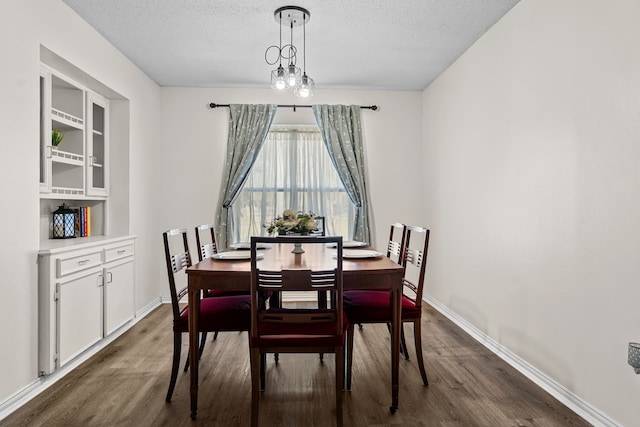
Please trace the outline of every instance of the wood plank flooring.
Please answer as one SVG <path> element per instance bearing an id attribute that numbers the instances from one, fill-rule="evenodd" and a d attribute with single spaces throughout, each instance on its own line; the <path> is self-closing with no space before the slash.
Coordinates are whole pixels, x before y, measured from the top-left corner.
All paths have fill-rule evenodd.
<path id="1" fill-rule="evenodd" d="M 189 417 L 189 373 L 179 374 L 172 402 L 167 405 L 164 400 L 168 384 L 172 356 L 171 305 L 163 305 L 150 314 L 117 340 L 24 406 L 0 422 L 1 426 L 248 426 L 250 422 L 250 378 L 247 333 L 221 333 L 215 343 L 210 336 L 201 361 L 198 417 L 194 422 Z M 390 396 L 389 335 L 385 325 L 365 325 L 355 336 L 352 391 L 344 393 L 344 426 L 414 426 L 418 427 L 519 426 L 589 426 L 585 421 L 475 341 L 434 309 L 426 306 L 422 323 L 425 363 L 430 383 L 429 387 L 423 387 L 416 361 L 411 327 L 405 328 L 412 360 L 400 360 L 400 399 L 398 412 L 389 413 Z M 322 364 L 317 355 L 285 355 L 277 366 L 269 357 L 267 369 L 267 388 L 261 397 L 260 420 L 262 426 L 335 426 L 334 371 L 334 355 L 326 355 Z M 187 357 L 187 336 L 184 334 L 182 361 Z"/>

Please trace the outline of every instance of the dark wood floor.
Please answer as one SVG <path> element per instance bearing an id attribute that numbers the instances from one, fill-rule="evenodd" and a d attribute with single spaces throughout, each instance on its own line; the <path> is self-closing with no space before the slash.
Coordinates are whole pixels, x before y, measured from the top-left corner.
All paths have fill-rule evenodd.
<path id="1" fill-rule="evenodd" d="M 250 381 L 247 333 L 221 333 L 217 341 L 209 341 L 201 362 L 199 413 L 195 422 L 189 416 L 189 374 L 179 375 L 172 403 L 166 404 L 164 400 L 169 378 L 172 349 L 170 305 L 165 305 L 157 309 L 106 348 L 0 423 L 1 426 L 247 426 L 250 422 Z M 352 390 L 344 394 L 344 426 L 351 426 L 537 426 L 589 426 L 586 422 L 471 338 L 439 313 L 427 306 L 423 320 L 423 341 L 429 386 L 422 385 L 411 343 L 412 360 L 401 359 L 400 376 L 400 402 L 398 411 L 392 415 L 389 411 L 390 398 L 389 335 L 384 325 L 366 325 L 362 331 L 356 330 Z M 327 355 L 322 365 L 316 355 L 282 355 L 278 366 L 269 358 L 267 370 L 267 390 L 262 394 L 260 420 L 262 426 L 335 426 L 333 355 Z M 407 340 L 414 339 L 407 326 Z M 183 361 L 188 351 L 184 345 Z"/>

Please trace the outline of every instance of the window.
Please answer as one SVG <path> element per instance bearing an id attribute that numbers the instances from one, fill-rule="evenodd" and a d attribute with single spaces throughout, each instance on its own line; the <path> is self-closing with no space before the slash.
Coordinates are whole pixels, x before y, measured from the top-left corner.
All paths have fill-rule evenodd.
<path id="1" fill-rule="evenodd" d="M 324 216 L 327 235 L 342 235 L 347 240 L 353 235 L 354 205 L 350 200 L 328 154 L 319 130 L 316 126 L 310 127 L 279 127 L 273 126 L 241 191 L 232 206 L 233 230 L 233 242 L 249 241 L 251 236 L 267 234 L 264 225 L 287 209 L 306 212 L 310 211 L 319 216 Z"/>

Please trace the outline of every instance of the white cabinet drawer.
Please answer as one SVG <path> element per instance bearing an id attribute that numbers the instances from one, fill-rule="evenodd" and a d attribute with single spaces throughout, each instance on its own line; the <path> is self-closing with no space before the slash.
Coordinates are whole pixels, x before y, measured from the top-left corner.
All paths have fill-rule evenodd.
<path id="1" fill-rule="evenodd" d="M 102 265 L 101 252 L 99 251 L 80 254 L 77 256 L 65 258 L 56 258 L 56 276 L 59 278 L 63 276 L 97 266 Z"/>
<path id="2" fill-rule="evenodd" d="M 109 262 L 120 259 L 130 256 L 134 255 L 134 244 L 126 242 L 120 245 L 116 245 L 105 247 L 104 254 L 104 262 Z"/>

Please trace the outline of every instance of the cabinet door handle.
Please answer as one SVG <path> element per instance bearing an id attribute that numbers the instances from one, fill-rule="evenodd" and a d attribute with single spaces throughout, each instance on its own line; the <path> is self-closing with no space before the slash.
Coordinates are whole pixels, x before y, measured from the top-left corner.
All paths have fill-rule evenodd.
<path id="1" fill-rule="evenodd" d="M 107 283 L 111 283 L 112 281 L 112 274 L 111 272 L 107 272 Z"/>
<path id="2" fill-rule="evenodd" d="M 104 286 L 104 277 L 101 273 L 100 275 L 99 273 L 97 283 L 97 287 L 101 287 Z"/>
<path id="3" fill-rule="evenodd" d="M 86 259 L 78 261 L 78 265 L 82 266 L 90 262 L 90 259 Z"/>
<path id="4" fill-rule="evenodd" d="M 121 255 L 127 252 L 126 249 L 120 249 L 122 250 L 118 250 L 117 253 L 119 255 Z"/>

